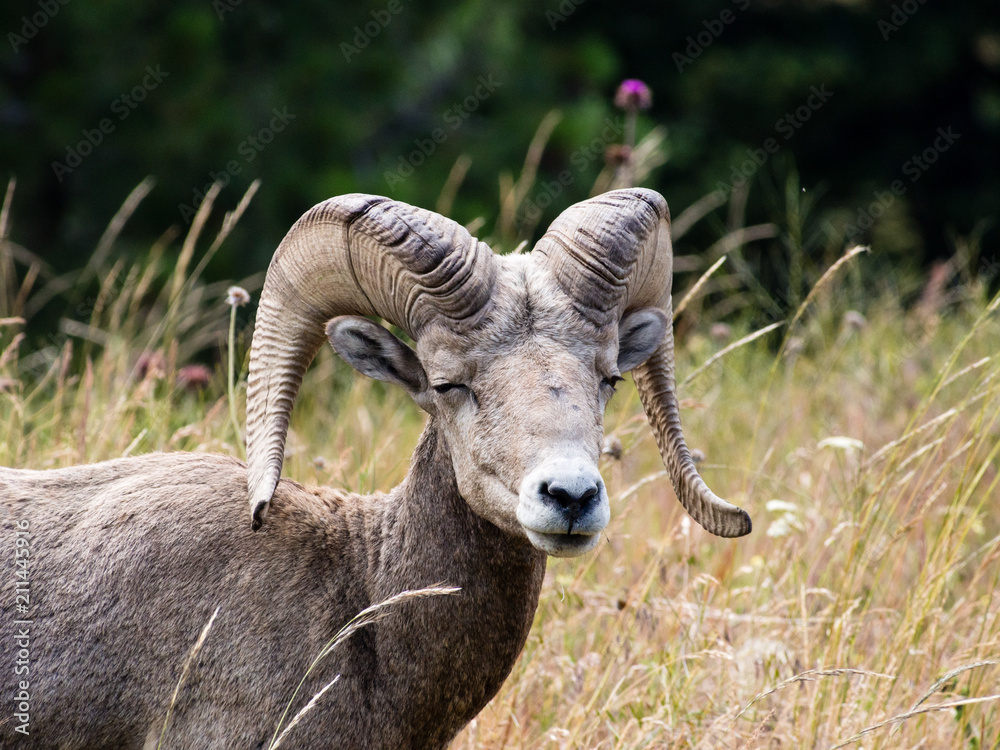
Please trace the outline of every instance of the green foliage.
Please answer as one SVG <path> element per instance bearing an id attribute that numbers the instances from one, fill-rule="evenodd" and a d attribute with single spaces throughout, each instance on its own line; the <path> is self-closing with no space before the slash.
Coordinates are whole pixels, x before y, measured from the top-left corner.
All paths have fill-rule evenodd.
<path id="1" fill-rule="evenodd" d="M 183 0 L 168 4 L 52 0 L 48 15 L 39 3 L 6 3 L 0 11 L 0 26 L 9 36 L 0 50 L 0 167 L 20 181 L 11 235 L 61 271 L 78 266 L 129 189 L 150 174 L 158 183 L 118 246 L 121 251 L 147 246 L 163 226 L 175 223 L 184 231 L 203 194 L 217 176 L 227 182 L 219 201 L 230 207 L 258 177 L 264 186 L 231 243 L 211 264 L 210 278 L 263 267 L 282 234 L 306 208 L 333 194 L 371 191 L 432 208 L 460 156 L 472 158 L 451 212 L 461 223 L 482 218 L 488 231 L 497 219 L 498 178 L 516 171 L 535 129 L 553 107 L 563 113 L 539 168 L 540 186 L 569 169 L 573 179 L 528 229 L 543 227 L 562 208 L 586 196 L 603 165 L 603 144 L 591 158 L 572 160 L 601 133 L 617 80 L 628 75 L 645 79 L 654 91 L 654 106 L 639 122 L 640 137 L 655 125 L 666 125 L 668 162 L 645 180 L 676 206 L 687 206 L 732 177 L 751 151 L 775 137 L 781 150 L 753 173 L 746 208 L 747 224 L 771 221 L 783 208 L 764 187 L 769 181 L 781 188 L 793 165 L 803 190 L 823 192 L 821 228 L 839 239 L 889 184 L 901 178 L 908 189 L 876 223 L 857 234 L 900 263 L 948 255 L 952 236 L 971 236 L 982 219 L 994 220 L 1000 200 L 1000 177 L 982 165 L 1000 163 L 1000 27 L 992 4 L 912 4 L 916 11 L 892 22 L 894 8 L 875 3 L 768 4 L 734 0 L 632 6 L 600 0 L 468 2 L 252 3 L 235 0 Z M 933 144 L 937 128 L 951 126 L 962 138 L 912 183 L 902 171 L 908 160 Z M 777 124 L 804 105 L 812 86 L 831 90 L 829 102 L 786 131 Z M 720 236 L 710 223 L 689 236 L 693 248 L 704 248 Z M 167 75 L 135 101 L 131 94 L 158 66 Z M 52 167 L 83 151 L 91 152 L 67 172 Z M 269 135 L 275 110 L 294 117 Z M 476 99 L 482 76 L 497 82 L 495 89 Z M 995 255 L 996 230 L 988 227 L 983 240 Z M 101 135 L 97 146 L 87 144 L 86 132 Z M 818 245 L 803 250 L 819 264 Z"/>

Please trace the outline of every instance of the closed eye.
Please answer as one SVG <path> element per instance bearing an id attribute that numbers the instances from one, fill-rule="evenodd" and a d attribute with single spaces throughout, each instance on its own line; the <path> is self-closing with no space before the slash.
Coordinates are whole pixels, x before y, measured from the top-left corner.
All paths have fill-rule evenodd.
<path id="1" fill-rule="evenodd" d="M 437 384 L 432 386 L 435 392 L 449 399 L 454 399 L 460 403 L 471 403 L 474 407 L 478 408 L 479 404 L 478 398 L 471 388 L 463 384 L 457 383 L 446 382 Z"/>
<path id="2" fill-rule="evenodd" d="M 444 394 L 459 389 L 469 391 L 468 387 L 464 385 L 455 383 L 442 383 L 433 386 L 433 389 L 440 394 Z"/>
<path id="3" fill-rule="evenodd" d="M 622 382 L 625 379 L 620 376 L 614 374 L 613 376 L 602 378 L 602 386 L 605 386 L 609 388 L 614 392 L 618 383 Z"/>

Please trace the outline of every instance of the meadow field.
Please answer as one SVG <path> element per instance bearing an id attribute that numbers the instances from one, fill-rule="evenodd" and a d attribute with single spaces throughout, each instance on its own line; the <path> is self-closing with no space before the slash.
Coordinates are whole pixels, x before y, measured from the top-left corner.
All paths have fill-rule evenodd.
<path id="1" fill-rule="evenodd" d="M 872 255 L 846 246 L 821 272 L 809 293 L 760 337 L 742 340 L 762 328 L 758 317 L 706 304 L 726 289 L 742 294 L 741 277 L 724 264 L 691 296 L 678 316 L 677 369 L 687 443 L 704 456 L 699 469 L 714 492 L 750 511 L 753 534 L 735 541 L 712 537 L 691 522 L 676 502 L 631 381 L 621 386 L 606 414 L 607 453 L 601 461 L 614 516 L 599 548 L 583 558 L 550 560 L 535 623 L 523 654 L 500 693 L 454 743 L 456 750 L 571 748 L 999 748 L 1000 734 L 1000 307 L 965 245 L 906 296 L 893 283 L 863 284 Z M 212 191 L 186 235 L 168 233 L 138 261 L 114 252 L 126 219 L 144 195 L 141 186 L 111 224 L 91 259 L 70 277 L 53 275 L 26 250 L 5 239 L 0 259 L 0 465 L 41 469 L 156 451 L 209 451 L 242 456 L 243 401 L 252 307 L 226 305 L 227 283 L 204 283 L 201 272 L 251 197 L 209 234 Z M 403 477 L 425 417 L 402 391 L 363 378 L 325 349 L 309 372 L 292 417 L 284 476 L 364 492 L 388 489 Z M 47 335 L 24 335 L 25 319 L 56 297 L 70 310 Z M 675 279 L 675 303 L 698 281 L 699 272 Z M 256 300 L 260 275 L 244 280 Z M 0 235 L 8 236 L 9 190 Z"/>

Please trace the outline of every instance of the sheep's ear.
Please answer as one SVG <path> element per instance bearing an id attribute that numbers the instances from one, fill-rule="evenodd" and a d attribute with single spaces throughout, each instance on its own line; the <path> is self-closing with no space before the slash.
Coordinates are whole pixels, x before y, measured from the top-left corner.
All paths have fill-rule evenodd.
<path id="1" fill-rule="evenodd" d="M 668 323 L 666 316 L 662 310 L 650 307 L 636 310 L 624 316 L 619 325 L 619 350 L 617 364 L 619 371 L 624 373 L 645 362 L 662 343 Z"/>
<path id="2" fill-rule="evenodd" d="M 402 386 L 422 408 L 428 408 L 425 402 L 430 402 L 427 376 L 415 352 L 382 326 L 366 318 L 355 316 L 341 316 L 333 319 L 326 326 L 327 337 L 335 351 L 353 367 L 361 373 L 378 380 Z"/>

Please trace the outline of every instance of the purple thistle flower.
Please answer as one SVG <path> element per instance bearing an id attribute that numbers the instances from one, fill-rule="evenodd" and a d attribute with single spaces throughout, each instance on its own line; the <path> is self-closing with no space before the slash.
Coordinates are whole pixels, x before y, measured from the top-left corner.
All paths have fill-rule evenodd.
<path id="1" fill-rule="evenodd" d="M 212 375 L 212 371 L 204 365 L 198 364 L 194 364 L 181 367 L 177 374 L 177 381 L 179 385 L 189 391 L 196 391 L 208 387 L 211 381 Z"/>
<path id="2" fill-rule="evenodd" d="M 614 98 L 614 106 L 632 112 L 649 109 L 652 103 L 652 94 L 650 89 L 643 81 L 636 79 L 626 79 L 619 86 Z"/>

